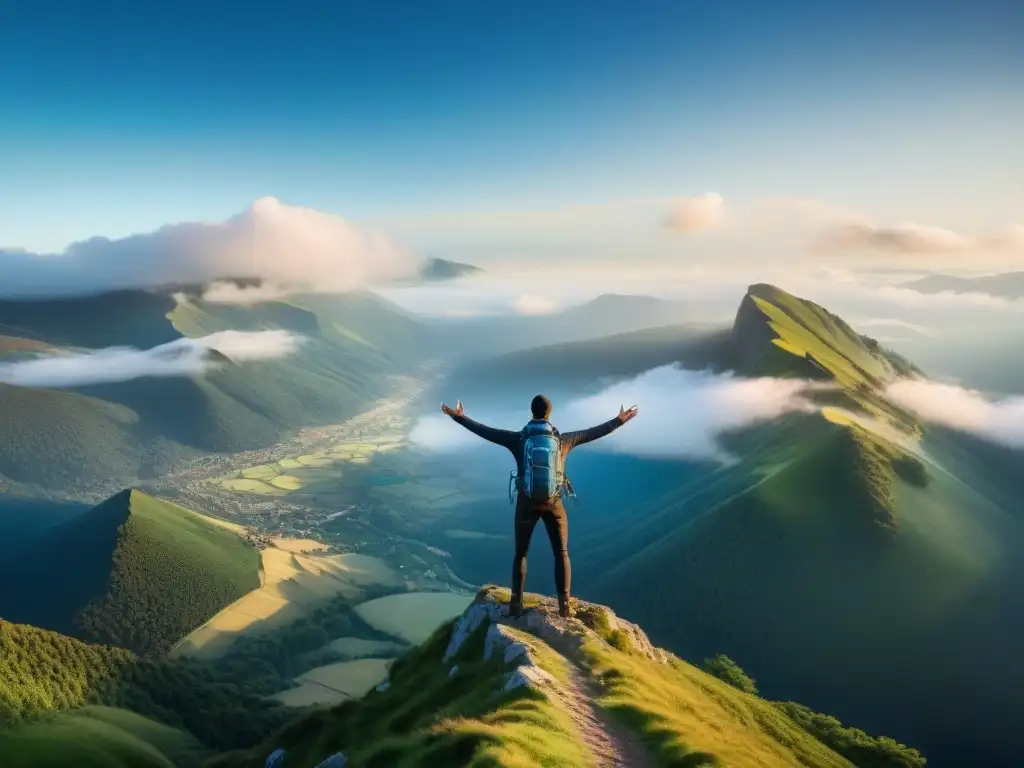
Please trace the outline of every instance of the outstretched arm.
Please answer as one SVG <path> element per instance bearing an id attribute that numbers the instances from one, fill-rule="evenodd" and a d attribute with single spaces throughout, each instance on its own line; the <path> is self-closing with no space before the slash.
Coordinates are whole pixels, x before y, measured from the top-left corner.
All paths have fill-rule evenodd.
<path id="1" fill-rule="evenodd" d="M 441 410 L 459 424 L 474 434 L 488 441 L 512 450 L 518 441 L 519 434 L 513 431 L 499 429 L 482 424 L 465 416 L 461 400 L 454 409 L 442 404 Z"/>
<path id="2" fill-rule="evenodd" d="M 608 421 L 588 429 L 565 433 L 561 434 L 561 443 L 566 454 L 575 447 L 588 443 L 608 435 L 633 418 L 637 414 L 638 408 L 634 406 L 627 410 L 621 407 L 619 415 Z"/>

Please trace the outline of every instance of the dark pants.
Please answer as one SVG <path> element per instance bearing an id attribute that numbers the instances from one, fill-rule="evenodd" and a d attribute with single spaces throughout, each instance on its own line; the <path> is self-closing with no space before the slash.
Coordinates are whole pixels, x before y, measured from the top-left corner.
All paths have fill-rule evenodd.
<path id="1" fill-rule="evenodd" d="M 565 508 L 560 499 L 551 505 L 535 506 L 521 498 L 517 500 L 515 519 L 515 555 L 513 564 L 512 585 L 512 596 L 521 600 L 527 571 L 527 555 L 534 530 L 538 521 L 543 523 L 550 542 L 554 559 L 554 571 L 556 588 L 559 597 L 564 600 L 569 597 L 571 572 L 567 548 L 568 524 Z"/>

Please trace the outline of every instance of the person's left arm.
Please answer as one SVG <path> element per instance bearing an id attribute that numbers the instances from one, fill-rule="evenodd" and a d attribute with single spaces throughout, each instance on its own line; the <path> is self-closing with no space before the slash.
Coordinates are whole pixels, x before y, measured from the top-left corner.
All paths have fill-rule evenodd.
<path id="1" fill-rule="evenodd" d="M 566 454 L 574 448 L 601 438 L 610 434 L 633 418 L 637 412 L 637 407 L 633 406 L 629 411 L 621 407 L 619 415 L 610 420 L 587 429 L 560 434 L 560 440 L 563 450 Z"/>

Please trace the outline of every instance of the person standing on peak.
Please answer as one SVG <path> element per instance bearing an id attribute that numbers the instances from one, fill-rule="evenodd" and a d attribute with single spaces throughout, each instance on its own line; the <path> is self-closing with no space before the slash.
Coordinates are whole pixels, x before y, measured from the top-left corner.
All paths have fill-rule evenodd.
<path id="1" fill-rule="evenodd" d="M 565 460 L 571 449 L 606 436 L 636 416 L 637 406 L 626 409 L 620 406 L 620 413 L 611 420 L 588 429 L 561 434 L 549 421 L 552 407 L 550 400 L 543 395 L 537 395 L 531 402 L 532 420 L 520 431 L 503 430 L 484 425 L 465 416 L 461 400 L 453 409 L 442 403 L 441 410 L 467 430 L 488 441 L 506 448 L 515 456 L 516 470 L 513 474 L 517 490 L 515 513 L 515 552 L 513 564 L 510 616 L 521 616 L 528 549 L 537 521 L 543 522 L 553 551 L 555 567 L 555 577 L 561 616 L 573 615 L 569 604 L 571 578 L 570 563 L 567 548 L 568 525 L 563 496 L 572 493 L 572 487 L 564 473 Z"/>

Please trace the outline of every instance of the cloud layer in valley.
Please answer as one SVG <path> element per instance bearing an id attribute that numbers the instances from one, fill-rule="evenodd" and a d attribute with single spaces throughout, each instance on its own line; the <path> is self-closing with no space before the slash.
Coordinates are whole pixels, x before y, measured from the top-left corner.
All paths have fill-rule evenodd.
<path id="1" fill-rule="evenodd" d="M 729 460 L 715 439 L 723 432 L 771 420 L 788 413 L 816 410 L 803 394 L 813 385 L 800 380 L 763 378 L 750 379 L 666 366 L 651 370 L 633 379 L 614 384 L 596 394 L 570 402 L 554 419 L 563 431 L 588 427 L 606 421 L 617 413 L 621 405 L 637 404 L 640 410 L 636 419 L 613 434 L 594 444 L 594 449 L 645 457 Z M 418 420 L 410 436 L 411 442 L 427 450 L 456 451 L 478 444 L 479 439 L 438 413 Z M 470 413 L 471 417 L 505 428 L 519 429 L 515 414 Z"/>
<path id="2" fill-rule="evenodd" d="M 12 362 L 0 363 L 0 382 L 18 386 L 52 388 L 68 388 L 127 381 L 144 377 L 176 377 L 202 374 L 223 364 L 214 351 L 236 363 L 280 358 L 293 353 L 302 342 L 302 338 L 282 329 L 256 332 L 224 331 L 196 339 L 183 338 L 145 350 L 128 347 L 114 347 L 96 350 L 61 353 Z"/>
<path id="3" fill-rule="evenodd" d="M 1024 448 L 1024 397 L 1017 396 L 994 400 L 987 399 L 979 392 L 951 384 L 925 380 L 906 380 L 897 382 L 888 388 L 888 395 L 894 401 L 927 421 L 976 435 L 1013 448 Z"/>
<path id="4" fill-rule="evenodd" d="M 115 240 L 99 237 L 75 243 L 60 254 L 34 254 L 21 251 L 0 251 L 0 296 L 49 296 L 89 293 L 114 289 L 148 287 L 178 283 L 207 284 L 222 278 L 255 278 L 269 284 L 262 290 L 279 295 L 297 289 L 327 292 L 341 292 L 416 274 L 422 260 L 390 239 L 361 230 L 343 218 L 315 210 L 287 205 L 270 196 L 259 199 L 243 212 L 220 223 L 193 222 L 168 225 L 150 233 Z M 221 287 L 213 291 L 212 298 L 236 303 L 254 300 L 260 292 Z"/>

